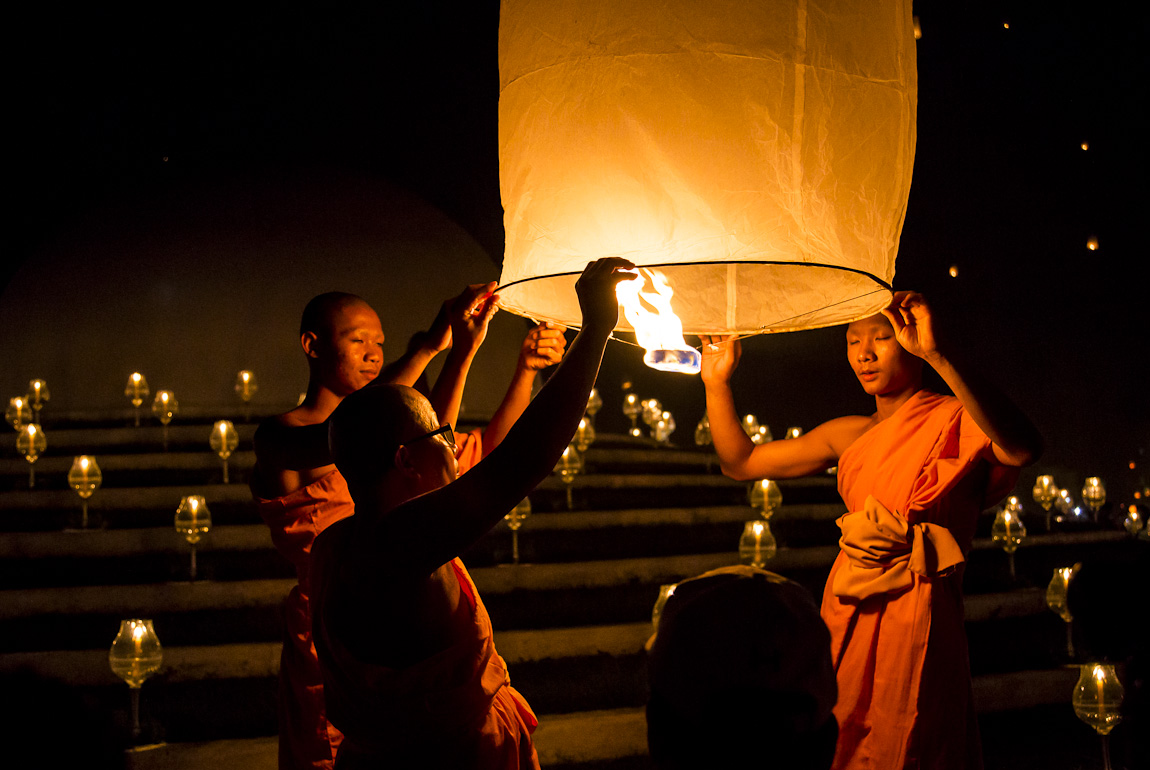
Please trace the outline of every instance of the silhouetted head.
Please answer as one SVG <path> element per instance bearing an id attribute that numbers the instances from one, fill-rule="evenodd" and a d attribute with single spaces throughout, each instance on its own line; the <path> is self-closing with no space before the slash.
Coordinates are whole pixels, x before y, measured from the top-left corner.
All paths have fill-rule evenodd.
<path id="1" fill-rule="evenodd" d="M 851 367 L 866 393 L 877 396 L 897 394 L 906 390 L 916 390 L 921 387 L 923 366 L 923 360 L 908 352 L 898 341 L 890 321 L 880 313 L 849 324 L 846 331 L 847 355 Z"/>
<path id="2" fill-rule="evenodd" d="M 652 760 L 659 770 L 717 767 L 776 768 L 790 770 L 826 770 L 833 761 L 838 728 L 832 712 L 838 693 L 830 652 L 829 634 L 812 597 L 803 587 L 775 574 L 746 565 L 719 569 L 679 583 L 664 606 L 649 657 L 648 741 Z"/>
<path id="3" fill-rule="evenodd" d="M 457 477 L 453 436 L 437 432 L 440 427 L 435 413 L 427 399 L 412 388 L 400 385 L 382 384 L 361 389 L 344 398 L 332 414 L 329 424 L 329 444 L 334 464 L 347 481 L 353 498 L 376 494 L 388 483 L 401 500 L 441 487 Z"/>
<path id="4" fill-rule="evenodd" d="M 366 301 L 356 295 L 343 292 L 329 292 L 315 297 L 305 306 L 300 325 L 301 344 L 308 359 L 312 377 L 339 396 L 345 396 L 361 388 L 377 377 L 384 363 L 382 348 L 384 336 L 378 316 Z"/>

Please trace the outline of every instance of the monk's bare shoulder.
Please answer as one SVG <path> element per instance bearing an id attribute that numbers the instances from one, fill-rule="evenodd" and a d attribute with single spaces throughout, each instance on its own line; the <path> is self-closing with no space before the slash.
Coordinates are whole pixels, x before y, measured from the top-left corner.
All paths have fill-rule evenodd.
<path id="1" fill-rule="evenodd" d="M 849 446 L 878 422 L 877 415 L 864 416 L 860 415 L 849 415 L 830 420 L 817 427 L 812 433 L 818 432 L 820 436 L 833 450 L 836 456 L 841 457 Z"/>

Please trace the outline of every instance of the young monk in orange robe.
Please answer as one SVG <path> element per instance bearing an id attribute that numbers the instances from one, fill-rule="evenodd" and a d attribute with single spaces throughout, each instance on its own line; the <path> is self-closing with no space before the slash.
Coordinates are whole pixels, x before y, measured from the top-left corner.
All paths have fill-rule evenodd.
<path id="1" fill-rule="evenodd" d="M 450 424 L 441 426 L 429 403 L 416 390 L 395 385 L 367 388 L 347 397 L 331 417 L 330 442 L 336 466 L 347 480 L 355 505 L 355 514 L 332 525 L 317 537 L 312 551 L 313 629 L 330 719 L 345 734 L 336 759 L 339 768 L 538 768 L 530 735 L 537 721 L 526 702 L 510 685 L 505 665 L 495 650 L 486 610 L 458 555 L 488 531 L 551 471 L 581 418 L 608 337 L 619 316 L 614 289 L 631 263 L 613 257 L 590 264 L 576 285 L 584 324 L 563 362 L 501 444 L 469 472 L 458 479 Z"/>
<path id="2" fill-rule="evenodd" d="M 304 310 L 300 334 L 310 373 L 307 393 L 300 407 L 262 423 L 255 437 L 257 463 L 251 484 L 258 511 L 270 530 L 275 547 L 295 566 L 298 581 L 285 603 L 285 641 L 281 658 L 277 713 L 279 728 L 279 767 L 283 770 L 332 768 L 341 733 L 326 719 L 321 677 L 311 636 L 311 615 L 308 603 L 310 551 L 316 535 L 331 524 L 352 514 L 354 508 L 346 484 L 328 456 L 326 420 L 344 397 L 377 379 L 409 384 L 418 379 L 429 360 L 452 343 L 450 317 L 459 320 L 494 284 L 471 287 L 445 307 L 432 329 L 395 364 L 381 372 L 383 332 L 377 315 L 363 299 L 347 293 L 328 293 L 314 298 Z M 468 466 L 499 442 L 530 400 L 536 372 L 560 360 L 565 343 L 561 330 L 542 324 L 527 334 L 510 388 L 484 434 L 474 431 L 460 446 L 460 462 Z M 477 345 L 459 345 L 449 357 L 432 395 L 445 420 L 455 420 L 468 370 Z"/>
<path id="3" fill-rule="evenodd" d="M 882 314 L 849 324 L 846 335 L 848 359 L 865 392 L 875 397 L 875 414 L 834 419 L 795 439 L 754 446 L 742 430 L 728 383 L 741 354 L 737 339 L 704 338 L 702 371 L 714 443 L 725 474 L 737 479 L 792 478 L 838 466 L 839 490 L 850 512 L 839 519 L 841 548 L 824 591 L 821 614 L 830 631 L 839 692 L 835 713 L 840 727 L 834 768 L 981 768 L 963 620 L 962 570 L 979 513 L 1007 493 L 1016 481 L 1019 468 L 1038 459 L 1042 440 L 1029 420 L 997 390 L 954 361 L 951 349 L 937 342 L 931 310 L 920 294 L 899 291 Z M 940 396 L 922 388 L 922 363 L 930 363 L 957 396 Z"/>

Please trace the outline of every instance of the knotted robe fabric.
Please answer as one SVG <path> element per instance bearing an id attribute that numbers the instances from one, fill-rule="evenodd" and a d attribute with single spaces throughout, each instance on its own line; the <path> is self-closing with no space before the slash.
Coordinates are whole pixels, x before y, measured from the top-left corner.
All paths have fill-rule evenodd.
<path id="1" fill-rule="evenodd" d="M 990 440 L 955 398 L 920 390 L 894 413 L 856 440 L 839 458 L 839 491 L 850 512 L 840 519 L 841 547 L 824 592 L 821 614 L 829 629 L 839 691 L 835 714 L 841 728 L 834 768 L 981 768 L 964 626 L 961 587 L 964 560 L 973 538 L 979 512 L 1005 495 L 1017 480 L 1018 470 L 995 463 Z"/>

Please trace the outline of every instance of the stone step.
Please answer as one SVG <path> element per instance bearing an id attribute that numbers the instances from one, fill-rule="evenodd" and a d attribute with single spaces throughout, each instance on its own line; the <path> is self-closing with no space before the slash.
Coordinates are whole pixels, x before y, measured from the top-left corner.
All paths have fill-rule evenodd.
<path id="1" fill-rule="evenodd" d="M 973 686 L 987 770 L 1012 767 L 1080 767 L 1096 761 L 1097 739 L 1087 727 L 1077 722 L 1069 706 L 1070 694 L 1079 673 L 1073 668 L 1022 671 L 1014 674 L 975 677 Z M 542 767 L 564 769 L 648 770 L 645 711 L 639 707 L 540 715 L 540 723 L 533 737 Z M 277 743 L 274 734 L 254 737 L 139 746 L 126 752 L 127 770 L 215 770 L 223 766 L 250 770 L 275 770 Z M 1113 735 L 1116 741 L 1130 741 L 1120 726 Z"/>

